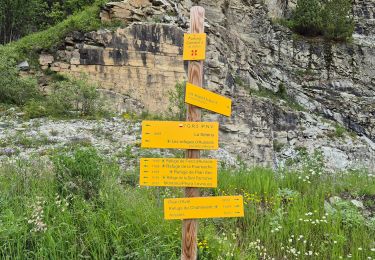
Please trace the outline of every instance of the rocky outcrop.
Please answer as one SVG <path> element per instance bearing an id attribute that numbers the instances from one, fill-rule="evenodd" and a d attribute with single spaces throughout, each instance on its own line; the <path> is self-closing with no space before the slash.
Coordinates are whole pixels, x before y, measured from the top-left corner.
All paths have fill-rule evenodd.
<path id="1" fill-rule="evenodd" d="M 146 110 L 154 113 L 164 111 L 169 107 L 166 101 L 169 91 L 173 90 L 176 83 L 185 80 L 185 71 L 182 60 L 182 47 L 183 31 L 176 27 L 164 24 L 134 24 L 123 29 L 119 28 L 114 31 L 104 30 L 84 34 L 77 32 L 65 39 L 64 46 L 55 55 L 41 54 L 39 61 L 44 69 L 49 68 L 53 71 L 70 74 L 78 77 L 83 73 L 87 74 L 92 82 L 98 83 L 100 87 L 114 96 L 115 103 L 118 110 Z"/>
<path id="2" fill-rule="evenodd" d="M 273 19 L 288 16 L 297 1 L 255 0 L 250 1 L 236 0 L 200 0 L 198 4 L 206 8 L 206 31 L 208 35 L 208 49 L 205 64 L 205 88 L 232 97 L 234 104 L 234 115 L 230 119 L 207 114 L 207 119 L 218 119 L 221 123 L 223 143 L 231 153 L 237 154 L 247 162 L 265 165 L 283 165 L 284 159 L 294 155 L 298 147 L 303 146 L 310 150 L 319 149 L 324 153 L 327 162 L 331 163 L 330 167 L 343 169 L 358 165 L 363 165 L 371 168 L 374 161 L 375 123 L 375 63 L 374 14 L 375 2 L 368 0 L 354 0 L 353 11 L 356 27 L 352 42 L 344 43 L 326 42 L 320 39 L 308 39 L 296 36 L 290 30 L 275 23 Z M 161 0 L 128 0 L 109 4 L 101 12 L 102 21 L 121 20 L 126 26 L 113 31 L 102 30 L 85 34 L 76 33 L 66 39 L 64 45 L 54 56 L 41 56 L 41 65 L 56 71 L 77 75 L 82 72 L 89 74 L 91 79 L 100 83 L 102 87 L 114 95 L 119 108 L 145 110 L 156 112 L 165 111 L 168 105 L 168 91 L 173 89 L 175 82 L 185 79 L 185 68 L 181 57 L 182 35 L 187 30 L 189 10 L 194 3 L 188 0 L 175 1 Z M 284 87 L 289 97 L 305 108 L 305 113 L 290 110 L 283 100 L 276 101 L 257 97 L 259 91 L 269 90 L 275 93 Z M 360 136 L 354 139 L 349 136 L 334 138 L 335 127 L 333 122 L 337 122 Z M 326 122 L 321 116 L 331 120 Z"/>

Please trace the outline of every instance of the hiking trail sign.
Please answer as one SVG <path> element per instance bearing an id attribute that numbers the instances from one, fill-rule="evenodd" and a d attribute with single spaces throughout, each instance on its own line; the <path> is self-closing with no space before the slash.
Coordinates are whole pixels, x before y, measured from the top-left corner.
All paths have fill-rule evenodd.
<path id="1" fill-rule="evenodd" d="M 217 160 L 213 159 L 188 159 L 166 158 L 142 158 L 140 162 L 140 186 L 159 186 L 182 187 L 196 187 L 217 188 Z"/>
<path id="2" fill-rule="evenodd" d="M 190 17 L 190 32 L 184 35 L 183 60 L 188 60 L 188 77 L 186 87 L 185 101 L 187 105 L 186 121 L 142 121 L 142 148 L 161 148 L 186 149 L 186 159 L 174 158 L 140 158 L 140 186 L 161 186 L 184 187 L 185 197 L 164 199 L 164 219 L 169 220 L 182 220 L 182 239 L 181 260 L 197 260 L 197 242 L 198 224 L 197 219 L 208 218 L 244 217 L 243 196 L 224 196 L 200 197 L 199 187 L 204 188 L 217 188 L 217 160 L 211 159 L 200 159 L 200 150 L 215 150 L 219 148 L 219 124 L 215 122 L 201 122 L 201 108 L 206 109 L 227 116 L 231 116 L 231 100 L 210 91 L 203 89 L 203 62 L 206 56 L 206 35 L 204 31 L 204 23 L 205 11 L 203 7 L 196 6 L 191 8 Z"/>

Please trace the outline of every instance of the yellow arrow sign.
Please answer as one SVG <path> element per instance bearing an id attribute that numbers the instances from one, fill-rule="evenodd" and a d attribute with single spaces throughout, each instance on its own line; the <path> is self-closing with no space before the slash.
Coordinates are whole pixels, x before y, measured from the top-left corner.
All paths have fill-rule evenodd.
<path id="1" fill-rule="evenodd" d="M 231 114 L 231 99 L 225 97 L 204 89 L 200 87 L 194 85 L 190 83 L 186 83 L 186 89 L 185 102 L 214 112 L 228 116 L 232 115 Z"/>
<path id="2" fill-rule="evenodd" d="M 184 34 L 183 56 L 183 60 L 205 60 L 206 52 L 206 34 L 204 33 L 201 33 L 197 34 Z"/>
<path id="3" fill-rule="evenodd" d="M 223 196 L 221 197 L 206 197 L 184 198 L 164 199 L 164 215 L 165 219 L 169 220 L 176 219 L 185 219 L 208 218 L 217 218 L 240 217 L 244 217 L 243 196 Z"/>
<path id="4" fill-rule="evenodd" d="M 159 186 L 182 187 L 217 187 L 217 160 L 213 159 L 188 159 L 166 158 L 141 158 L 140 163 L 140 186 Z"/>
<path id="5" fill-rule="evenodd" d="M 168 121 L 142 121 L 142 137 L 141 148 L 164 148 L 187 149 L 218 149 L 218 122 L 190 122 Z"/>

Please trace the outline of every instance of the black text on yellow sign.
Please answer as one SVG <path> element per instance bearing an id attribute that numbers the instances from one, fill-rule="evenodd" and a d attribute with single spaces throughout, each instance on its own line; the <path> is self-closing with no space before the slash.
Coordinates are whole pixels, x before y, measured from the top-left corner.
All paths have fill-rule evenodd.
<path id="1" fill-rule="evenodd" d="M 184 34 L 183 58 L 183 60 L 192 60 L 190 61 L 199 60 L 205 60 L 206 54 L 206 34 L 204 33 L 200 33 L 198 34 Z"/>
<path id="2" fill-rule="evenodd" d="M 231 101 L 230 99 L 199 87 L 194 85 L 190 83 L 186 83 L 186 89 L 185 102 L 189 104 L 193 105 L 227 116 L 231 116 Z"/>
<path id="3" fill-rule="evenodd" d="M 219 126 L 217 122 L 194 122 L 172 121 L 142 121 L 142 137 L 141 148 L 161 148 L 184 149 L 214 150 L 218 149 L 218 144 Z"/>
<path id="4" fill-rule="evenodd" d="M 240 217 L 244 217 L 243 196 L 220 196 L 218 197 L 204 197 L 186 198 L 164 199 L 164 215 L 165 219 L 169 220 L 176 219 L 186 219 L 209 218 L 219 218 Z"/>
<path id="5" fill-rule="evenodd" d="M 141 158 L 140 163 L 140 186 L 158 186 L 181 187 L 200 187 L 213 188 L 217 187 L 217 160 L 213 159 L 196 159 L 162 158 Z"/>

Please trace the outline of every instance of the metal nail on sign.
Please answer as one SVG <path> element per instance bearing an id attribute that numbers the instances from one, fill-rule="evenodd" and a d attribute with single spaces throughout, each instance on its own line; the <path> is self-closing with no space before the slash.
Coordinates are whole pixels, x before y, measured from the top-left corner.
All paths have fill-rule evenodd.
<path id="1" fill-rule="evenodd" d="M 231 99 L 225 97 L 204 89 L 200 87 L 194 85 L 190 83 L 186 83 L 186 89 L 185 102 L 189 104 L 193 105 L 227 116 L 231 116 Z"/>
<path id="2" fill-rule="evenodd" d="M 173 121 L 142 121 L 142 137 L 141 148 L 157 148 L 192 149 L 197 149 L 214 150 L 218 149 L 218 122 L 195 122 Z"/>
<path id="3" fill-rule="evenodd" d="M 140 163 L 140 186 L 158 186 L 181 187 L 200 187 L 213 188 L 217 187 L 217 160 L 213 159 L 189 159 L 167 158 L 141 158 Z"/>
<path id="4" fill-rule="evenodd" d="M 186 198 L 164 199 L 164 215 L 165 219 L 169 220 L 176 219 L 186 219 L 209 218 L 217 218 L 240 217 L 244 217 L 243 196 L 222 196 L 220 197 L 204 197 Z"/>
<path id="5" fill-rule="evenodd" d="M 206 52 L 206 34 L 204 33 L 193 33 L 189 34 L 184 34 L 183 56 L 183 60 L 205 60 Z"/>

